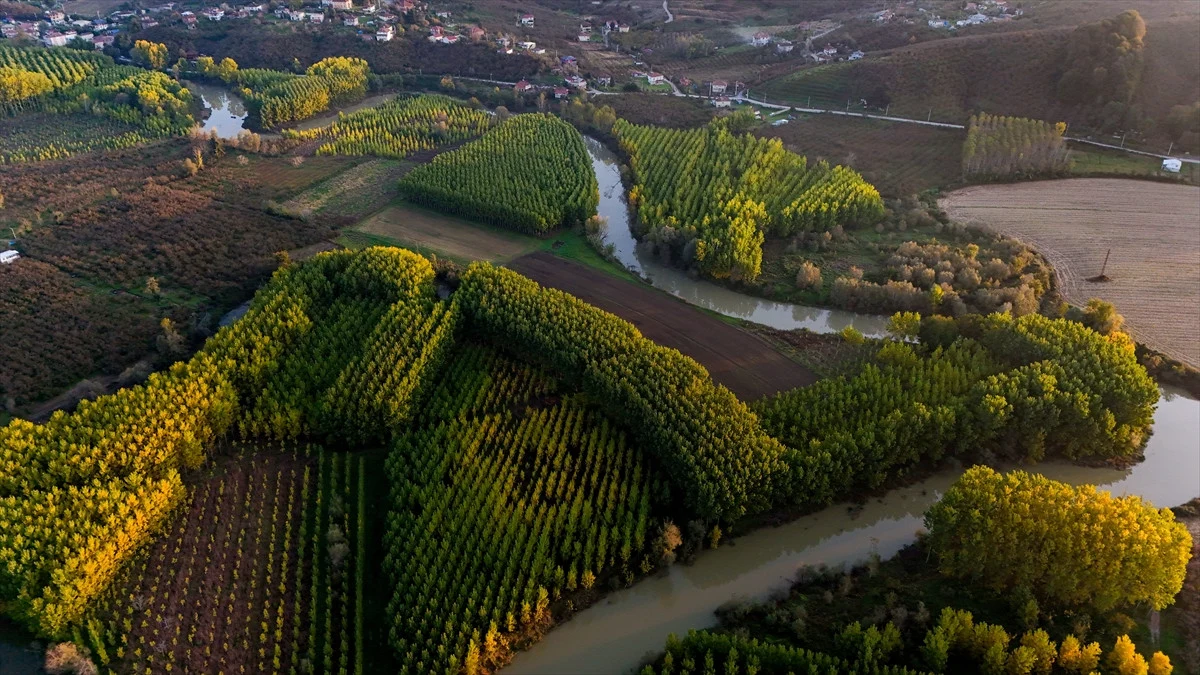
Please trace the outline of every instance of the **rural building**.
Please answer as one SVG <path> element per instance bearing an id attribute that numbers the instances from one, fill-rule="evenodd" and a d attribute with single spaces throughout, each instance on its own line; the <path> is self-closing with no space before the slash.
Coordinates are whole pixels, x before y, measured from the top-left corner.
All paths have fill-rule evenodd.
<path id="1" fill-rule="evenodd" d="M 78 35 L 73 31 L 62 32 L 54 31 L 48 31 L 43 38 L 43 42 L 47 47 L 58 46 L 64 46 Z"/>
<path id="2" fill-rule="evenodd" d="M 393 27 L 389 25 L 384 25 L 376 31 L 375 37 L 377 41 L 387 42 L 392 40 L 394 36 L 394 31 Z"/>
<path id="3" fill-rule="evenodd" d="M 530 27 L 534 26 L 535 19 L 534 15 L 530 14 L 525 14 L 520 17 L 519 22 L 521 25 Z"/>
<path id="4" fill-rule="evenodd" d="M 444 33 L 444 28 L 441 26 L 432 26 L 429 31 L 431 38 L 439 38 L 443 37 Z"/>
<path id="5" fill-rule="evenodd" d="M 665 83 L 665 78 L 662 74 L 655 72 L 651 72 L 647 74 L 647 80 L 649 85 L 660 85 Z"/>
<path id="6" fill-rule="evenodd" d="M 486 36 L 486 31 L 482 27 L 476 26 L 469 27 L 468 34 L 471 40 L 477 41 L 481 40 Z"/>
<path id="7" fill-rule="evenodd" d="M 862 59 L 865 55 L 864 52 L 856 50 L 849 56 L 849 60 L 853 61 Z"/>
<path id="8" fill-rule="evenodd" d="M 1176 173 L 1180 172 L 1182 167 L 1182 160 L 1175 158 L 1170 158 L 1162 160 L 1162 170 L 1164 171 Z"/>
<path id="9" fill-rule="evenodd" d="M 532 51 L 536 49 L 536 43 L 531 41 L 522 41 L 517 43 L 517 46 L 523 50 Z"/>
<path id="10" fill-rule="evenodd" d="M 0 264 L 10 264 L 16 261 L 20 257 L 18 252 L 14 250 L 7 250 L 0 252 Z"/>
<path id="11" fill-rule="evenodd" d="M 440 18 L 446 19 L 451 18 L 452 14 L 450 11 L 446 11 L 437 11 L 434 15 Z"/>
<path id="12" fill-rule="evenodd" d="M 628 33 L 630 30 L 630 25 L 624 23 L 620 23 L 618 27 L 618 32 L 623 33 Z"/>
<path id="13" fill-rule="evenodd" d="M 715 107 L 722 108 L 727 108 L 731 106 L 731 101 L 728 97 L 722 96 L 714 99 L 713 104 Z"/>
<path id="14" fill-rule="evenodd" d="M 592 31 L 592 25 L 588 22 L 584 22 L 580 24 L 579 33 L 583 34 L 586 33 L 590 34 Z"/>
<path id="15" fill-rule="evenodd" d="M 344 18 L 342 23 L 346 26 L 358 26 L 359 21 L 357 16 L 352 15 Z"/>
<path id="16" fill-rule="evenodd" d="M 520 80 L 514 87 L 514 91 L 519 94 L 522 94 L 531 91 L 535 89 L 534 85 L 529 82 L 525 80 Z"/>
<path id="17" fill-rule="evenodd" d="M 612 82 L 611 76 L 606 75 L 602 75 L 597 78 L 597 82 L 599 86 L 610 86 Z"/>
<path id="18" fill-rule="evenodd" d="M 584 33 L 580 33 L 577 37 L 578 42 L 589 42 L 591 38 L 590 34 Z"/>
<path id="19" fill-rule="evenodd" d="M 567 97 L 571 91 L 565 87 L 555 87 L 553 91 L 555 99 L 563 99 Z"/>
<path id="20" fill-rule="evenodd" d="M 411 0 L 398 0 L 394 5 L 398 12 L 406 12 L 414 10 L 416 8 L 416 4 Z"/>
<path id="21" fill-rule="evenodd" d="M 710 83 L 711 94 L 722 94 L 726 91 L 728 84 L 725 80 L 715 80 Z"/>
<path id="22" fill-rule="evenodd" d="M 95 37 L 93 41 L 94 49 L 100 50 L 113 45 L 115 41 L 115 36 L 109 35 Z"/>
<path id="23" fill-rule="evenodd" d="M 793 42 L 785 40 L 781 40 L 776 42 L 776 47 L 777 53 L 788 53 L 792 51 L 794 47 Z"/>
<path id="24" fill-rule="evenodd" d="M 353 7 L 352 0 L 331 0 L 330 7 L 337 11 L 350 11 Z"/>
<path id="25" fill-rule="evenodd" d="M 224 18 L 225 14 L 224 11 L 219 8 L 205 8 L 202 12 L 202 14 L 207 20 L 218 21 Z"/>
<path id="26" fill-rule="evenodd" d="M 576 75 L 566 78 L 567 85 L 573 88 L 582 89 L 586 89 L 586 82 L 583 78 Z"/>
<path id="27" fill-rule="evenodd" d="M 54 24 L 57 24 L 65 22 L 66 16 L 64 12 L 56 10 L 47 11 L 45 15 L 48 21 Z"/>
<path id="28" fill-rule="evenodd" d="M 181 12 L 181 17 L 185 25 L 190 27 L 194 26 L 197 22 L 197 18 L 194 13 L 189 11 Z"/>
<path id="29" fill-rule="evenodd" d="M 759 47 L 767 45 L 770 41 L 770 34 L 760 31 L 754 34 L 752 38 L 752 44 Z"/>

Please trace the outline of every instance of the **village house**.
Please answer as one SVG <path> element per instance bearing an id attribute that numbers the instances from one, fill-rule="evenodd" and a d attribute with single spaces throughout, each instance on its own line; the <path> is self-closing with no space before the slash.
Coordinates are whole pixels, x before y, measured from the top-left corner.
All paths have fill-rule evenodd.
<path id="1" fill-rule="evenodd" d="M 392 40 L 394 35 L 394 28 L 390 25 L 384 25 L 377 30 L 375 34 L 375 40 L 382 42 L 387 42 Z"/>
<path id="2" fill-rule="evenodd" d="M 354 8 L 352 0 L 331 0 L 330 7 L 336 11 L 348 11 Z"/>
<path id="3" fill-rule="evenodd" d="M 343 25 L 348 26 L 355 27 L 359 25 L 359 20 L 357 16 L 353 15 L 350 15 L 343 18 Z"/>
<path id="4" fill-rule="evenodd" d="M 0 253 L 0 264 L 11 264 L 20 258 L 19 253 L 14 250 L 6 250 L 1 252 Z"/>
<path id="5" fill-rule="evenodd" d="M 649 85 L 658 85 L 665 84 L 665 78 L 662 74 L 655 72 L 651 72 L 647 74 L 647 80 Z"/>
<path id="6" fill-rule="evenodd" d="M 776 42 L 776 52 L 782 54 L 789 53 L 793 50 L 794 46 L 792 42 L 787 40 L 780 40 Z"/>
<path id="7" fill-rule="evenodd" d="M 535 86 L 529 82 L 525 80 L 521 80 L 514 85 L 514 90 L 518 94 L 523 94 L 534 90 Z"/>
<path id="8" fill-rule="evenodd" d="M 66 16 L 64 12 L 57 10 L 51 10 L 44 13 L 48 21 L 53 24 L 57 24 L 64 23 L 66 19 Z"/>
<path id="9" fill-rule="evenodd" d="M 591 24 L 588 22 L 584 22 L 580 24 L 579 34 L 583 34 L 585 33 L 590 34 L 593 29 Z"/>
<path id="10" fill-rule="evenodd" d="M 710 90 L 712 94 L 722 94 L 726 91 L 728 84 L 725 80 L 715 80 L 710 83 Z"/>
<path id="11" fill-rule="evenodd" d="M 557 99 L 564 99 L 569 95 L 570 91 L 565 87 L 560 87 L 553 88 L 554 98 Z"/>
<path id="12" fill-rule="evenodd" d="M 522 41 L 517 43 L 517 46 L 522 49 L 528 51 L 532 51 L 536 49 L 536 43 L 531 41 Z"/>
<path id="13" fill-rule="evenodd" d="M 760 31 L 753 34 L 752 41 L 753 46 L 759 47 L 766 46 L 770 41 L 770 34 Z"/>
<path id="14" fill-rule="evenodd" d="M 447 19 L 452 16 L 452 12 L 443 10 L 444 11 L 437 11 L 435 14 L 438 18 Z"/>
<path id="15" fill-rule="evenodd" d="M 138 20 L 138 24 L 142 30 L 158 26 L 160 24 L 157 20 L 150 18 L 142 18 Z"/>
<path id="16" fill-rule="evenodd" d="M 71 31 L 61 32 L 52 30 L 47 32 L 43 38 L 44 45 L 48 47 L 65 46 L 78 35 L 75 31 Z"/>
<path id="17" fill-rule="evenodd" d="M 576 75 L 572 75 L 574 76 L 567 77 L 566 80 L 567 85 L 573 88 L 580 89 L 586 89 L 586 82 L 583 78 Z"/>
<path id="18" fill-rule="evenodd" d="M 861 60 L 865 55 L 865 53 L 859 50 L 855 50 L 857 51 L 852 52 L 849 58 L 850 61 Z"/>
<path id="19" fill-rule="evenodd" d="M 894 13 L 890 10 L 883 10 L 875 14 L 874 21 L 878 23 L 884 23 L 888 22 L 894 18 Z"/>
<path id="20" fill-rule="evenodd" d="M 225 13 L 222 9 L 215 7 L 202 9 L 202 14 L 206 19 L 214 21 L 219 21 L 225 17 Z"/>
<path id="21" fill-rule="evenodd" d="M 586 33 L 580 33 L 577 37 L 578 42 L 589 42 L 591 39 L 591 35 Z"/>
<path id="22" fill-rule="evenodd" d="M 12 24 L 0 24 L 0 36 L 9 39 L 14 39 L 18 33 L 18 28 Z"/>
<path id="23" fill-rule="evenodd" d="M 84 19 L 75 20 L 69 23 L 78 29 L 86 29 L 91 28 L 92 25 L 90 20 Z"/>
<path id="24" fill-rule="evenodd" d="M 468 35 L 472 41 L 477 41 L 482 40 L 486 35 L 486 31 L 481 27 L 477 26 L 473 26 L 468 29 Z"/>
<path id="25" fill-rule="evenodd" d="M 441 26 L 432 26 L 429 30 L 430 34 L 430 38 L 433 40 L 439 39 L 444 36 L 445 32 L 444 28 Z"/>
<path id="26" fill-rule="evenodd" d="M 597 78 L 597 82 L 598 86 L 606 87 L 612 85 L 612 80 L 611 76 L 607 75 L 602 75 Z"/>
<path id="27" fill-rule="evenodd" d="M 113 46 L 115 42 L 115 36 L 109 35 L 102 35 L 94 38 L 93 45 L 96 50 L 101 50 L 107 47 Z"/>
<path id="28" fill-rule="evenodd" d="M 325 14 L 321 12 L 309 12 L 307 15 L 308 20 L 313 23 L 323 23 L 325 19 Z"/>
<path id="29" fill-rule="evenodd" d="M 713 105 L 718 108 L 727 108 L 731 106 L 731 101 L 728 97 L 722 96 L 715 99 L 714 98 Z"/>
<path id="30" fill-rule="evenodd" d="M 534 25 L 535 19 L 534 15 L 530 14 L 525 14 L 520 17 L 519 22 L 522 26 L 533 27 Z"/>
<path id="31" fill-rule="evenodd" d="M 630 30 L 630 25 L 624 23 L 620 23 L 618 27 L 618 32 L 623 33 L 628 33 Z"/>

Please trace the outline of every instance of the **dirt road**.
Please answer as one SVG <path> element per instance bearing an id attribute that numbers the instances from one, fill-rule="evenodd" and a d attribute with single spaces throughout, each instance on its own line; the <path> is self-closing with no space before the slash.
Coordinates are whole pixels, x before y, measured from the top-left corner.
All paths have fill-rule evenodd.
<path id="1" fill-rule="evenodd" d="M 664 293 L 543 252 L 517 258 L 508 266 L 545 286 L 558 288 L 633 323 L 646 337 L 660 344 L 677 349 L 703 365 L 717 382 L 726 386 L 741 399 L 749 400 L 816 382 L 816 375 L 776 350 L 760 338 L 724 322 Z"/>

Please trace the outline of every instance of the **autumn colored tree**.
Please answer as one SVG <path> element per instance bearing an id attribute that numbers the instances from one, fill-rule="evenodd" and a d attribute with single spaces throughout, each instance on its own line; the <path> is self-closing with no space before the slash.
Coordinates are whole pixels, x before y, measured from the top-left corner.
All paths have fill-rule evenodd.
<path id="1" fill-rule="evenodd" d="M 1092 606 L 1102 610 L 1144 603 L 1158 610 L 1171 604 L 1182 585 L 1193 542 L 1186 528 L 1167 510 L 1157 510 L 1137 496 L 1115 497 L 1092 486 L 1074 487 L 1021 471 L 1001 474 L 981 465 L 968 470 L 925 516 L 930 548 L 937 556 L 941 573 L 1002 591 L 1026 587 L 1047 604 L 1071 607 Z"/>
<path id="2" fill-rule="evenodd" d="M 165 69 L 168 57 L 168 49 L 166 45 L 161 43 L 155 43 L 145 40 L 137 40 L 131 50 L 131 55 L 134 61 L 151 69 L 158 70 Z"/>

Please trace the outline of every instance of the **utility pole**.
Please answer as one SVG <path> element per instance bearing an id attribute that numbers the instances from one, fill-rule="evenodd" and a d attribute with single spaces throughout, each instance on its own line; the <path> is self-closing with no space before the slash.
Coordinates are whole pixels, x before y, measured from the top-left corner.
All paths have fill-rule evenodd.
<path id="1" fill-rule="evenodd" d="M 929 108 L 929 111 L 927 115 L 927 122 L 931 120 L 931 118 L 932 108 Z"/>
<path id="2" fill-rule="evenodd" d="M 1111 247 L 1107 252 L 1102 268 L 1101 272 L 1099 276 L 1102 279 L 1105 275 L 1107 263 L 1111 254 Z"/>
<path id="3" fill-rule="evenodd" d="M 1126 135 L 1128 133 L 1125 131 L 1123 131 L 1121 141 L 1120 147 L 1123 149 Z"/>
<path id="4" fill-rule="evenodd" d="M 1173 141 L 1172 141 L 1169 146 L 1168 152 L 1166 154 L 1169 156 L 1171 154 L 1173 147 Z"/>
<path id="5" fill-rule="evenodd" d="M 886 117 L 889 113 L 890 109 L 890 102 L 889 102 L 886 107 L 885 111 L 885 115 Z"/>

